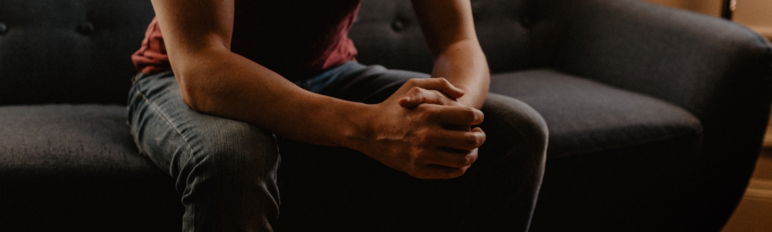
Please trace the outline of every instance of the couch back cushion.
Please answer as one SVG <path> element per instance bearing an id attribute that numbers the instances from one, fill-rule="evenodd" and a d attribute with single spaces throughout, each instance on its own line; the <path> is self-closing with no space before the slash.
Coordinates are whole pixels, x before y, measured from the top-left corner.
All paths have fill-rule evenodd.
<path id="1" fill-rule="evenodd" d="M 129 58 L 132 52 L 137 49 L 143 37 L 143 33 L 153 14 L 152 8 L 149 0 L 0 0 L 0 105 L 17 104 L 62 103 L 104 103 L 121 104 L 125 103 L 131 76 L 135 73 Z"/>
<path id="2" fill-rule="evenodd" d="M 416 19 L 410 0 L 364 0 L 360 15 L 350 34 L 359 50 L 358 60 L 363 63 L 372 64 L 381 64 L 389 68 L 406 69 L 427 72 L 431 70 L 432 56 L 423 38 L 419 23 Z M 534 22 L 541 12 L 532 7 L 534 1 L 524 0 L 471 0 L 474 13 L 476 28 L 481 45 L 487 56 L 492 72 L 500 72 L 520 69 L 536 65 L 541 59 L 534 58 L 545 54 L 532 54 L 533 47 L 539 44 L 530 42 L 535 30 L 541 27 Z"/>
<path id="3" fill-rule="evenodd" d="M 135 72 L 129 57 L 140 45 L 147 25 L 153 16 L 152 7 L 149 0 L 0 0 L 0 80 L 0 105 L 54 103 L 101 103 L 124 104 L 131 77 Z M 350 34 L 359 49 L 359 61 L 368 64 L 382 64 L 387 67 L 427 72 L 431 70 L 432 57 L 424 41 L 409 0 L 363 0 L 362 11 Z M 493 72 L 507 71 L 532 66 L 539 61 L 540 54 L 530 52 L 538 41 L 531 41 L 542 26 L 534 22 L 534 17 L 540 12 L 526 6 L 529 0 L 472 0 L 478 34 Z"/>

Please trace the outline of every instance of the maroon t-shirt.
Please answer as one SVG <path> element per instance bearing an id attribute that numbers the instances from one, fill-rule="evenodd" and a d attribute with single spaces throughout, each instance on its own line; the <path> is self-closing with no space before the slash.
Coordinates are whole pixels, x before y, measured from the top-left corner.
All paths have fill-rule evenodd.
<path id="1" fill-rule="evenodd" d="M 232 51 L 267 67 L 291 80 L 304 79 L 322 70 L 342 64 L 354 58 L 357 52 L 353 42 L 346 36 L 359 11 L 360 0 L 304 1 L 236 0 L 233 34 L 231 47 Z M 148 28 L 140 49 L 133 54 L 131 58 L 138 71 L 146 73 L 154 73 L 170 69 L 162 34 L 156 19 L 153 19 Z"/>

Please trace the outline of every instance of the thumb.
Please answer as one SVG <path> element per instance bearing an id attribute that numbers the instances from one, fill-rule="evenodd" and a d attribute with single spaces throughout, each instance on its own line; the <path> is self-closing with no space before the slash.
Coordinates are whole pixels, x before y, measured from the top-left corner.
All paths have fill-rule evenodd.
<path id="1" fill-rule="evenodd" d="M 446 79 L 441 77 L 435 77 L 433 78 L 417 78 L 411 80 L 413 85 L 424 89 L 431 90 L 435 90 L 443 94 L 449 98 L 454 99 L 461 98 L 464 94 L 464 90 L 455 86 Z"/>

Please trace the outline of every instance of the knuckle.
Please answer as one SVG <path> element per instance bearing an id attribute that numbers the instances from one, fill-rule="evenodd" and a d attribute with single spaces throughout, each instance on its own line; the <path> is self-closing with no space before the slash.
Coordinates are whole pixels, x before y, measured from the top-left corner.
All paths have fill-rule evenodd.
<path id="1" fill-rule="evenodd" d="M 434 79 L 438 80 L 441 83 L 447 85 L 451 83 L 446 79 L 447 78 L 442 77 L 438 77 Z"/>
<path id="2" fill-rule="evenodd" d="M 476 148 L 478 143 L 477 140 L 476 135 L 472 134 L 473 135 L 466 135 L 468 136 L 464 139 L 462 144 L 464 148 L 471 149 Z"/>
<path id="3" fill-rule="evenodd" d="M 471 159 L 467 156 L 462 156 L 464 157 L 460 157 L 455 163 L 455 167 L 460 168 L 467 166 L 471 163 Z"/>
<path id="4" fill-rule="evenodd" d="M 481 133 L 474 133 L 473 137 L 474 141 L 473 145 L 476 147 L 482 146 L 484 144 L 485 140 L 485 135 Z"/>
<path id="5" fill-rule="evenodd" d="M 417 165 L 423 162 L 424 162 L 425 158 L 423 154 L 424 153 L 423 149 L 419 146 L 414 146 L 411 150 L 409 154 L 409 158 L 411 163 L 411 165 Z"/>
<path id="6" fill-rule="evenodd" d="M 474 159 L 473 159 L 472 155 L 468 154 L 467 154 L 463 156 L 459 163 L 459 167 L 463 167 L 467 166 L 472 163 Z"/>
<path id="7" fill-rule="evenodd" d="M 477 109 L 475 109 L 475 124 L 482 124 L 482 123 L 485 119 L 485 114 L 481 111 Z"/>
<path id="8" fill-rule="evenodd" d="M 410 164 L 414 164 L 420 161 L 420 157 L 417 149 L 413 148 L 407 153 L 407 157 L 408 161 Z"/>
<path id="9" fill-rule="evenodd" d="M 475 151 L 466 156 L 467 162 L 465 166 L 468 167 L 473 164 L 477 160 L 478 156 L 477 152 Z"/>
<path id="10" fill-rule="evenodd" d="M 487 141 L 487 135 L 483 132 L 481 132 L 479 136 L 478 136 L 480 140 L 479 141 L 478 145 L 481 146 Z"/>
<path id="11" fill-rule="evenodd" d="M 482 123 L 482 118 L 483 116 L 481 112 L 475 108 L 469 107 L 467 112 L 467 116 L 469 119 L 473 124 L 477 124 Z"/>
<path id="12" fill-rule="evenodd" d="M 460 176 L 462 176 L 469 170 L 470 166 L 466 166 L 466 167 L 460 169 Z"/>
<path id="13" fill-rule="evenodd" d="M 451 83 L 451 82 L 443 78 L 440 82 L 441 82 L 442 87 L 446 89 L 452 89 L 454 87 Z"/>
<path id="14" fill-rule="evenodd" d="M 426 163 L 428 159 L 427 153 L 425 149 L 419 147 L 415 149 L 414 158 L 416 166 L 417 165 L 422 165 Z"/>
<path id="15" fill-rule="evenodd" d="M 423 89 L 417 86 L 412 86 L 408 91 L 409 94 L 414 96 L 421 95 L 423 91 Z"/>

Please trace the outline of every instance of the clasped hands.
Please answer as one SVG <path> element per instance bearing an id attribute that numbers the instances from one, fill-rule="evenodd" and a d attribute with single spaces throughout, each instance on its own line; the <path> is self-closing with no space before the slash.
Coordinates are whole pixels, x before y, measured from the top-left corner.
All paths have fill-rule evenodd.
<path id="1" fill-rule="evenodd" d="M 483 113 L 478 109 L 463 105 L 455 100 L 465 93 L 443 78 L 417 78 L 409 80 L 387 99 L 381 103 L 373 105 L 366 128 L 368 128 L 366 139 L 362 146 L 357 149 L 387 166 L 419 179 L 449 179 L 462 176 L 478 158 L 478 149 L 486 139 L 485 133 L 477 126 L 483 122 Z"/>

